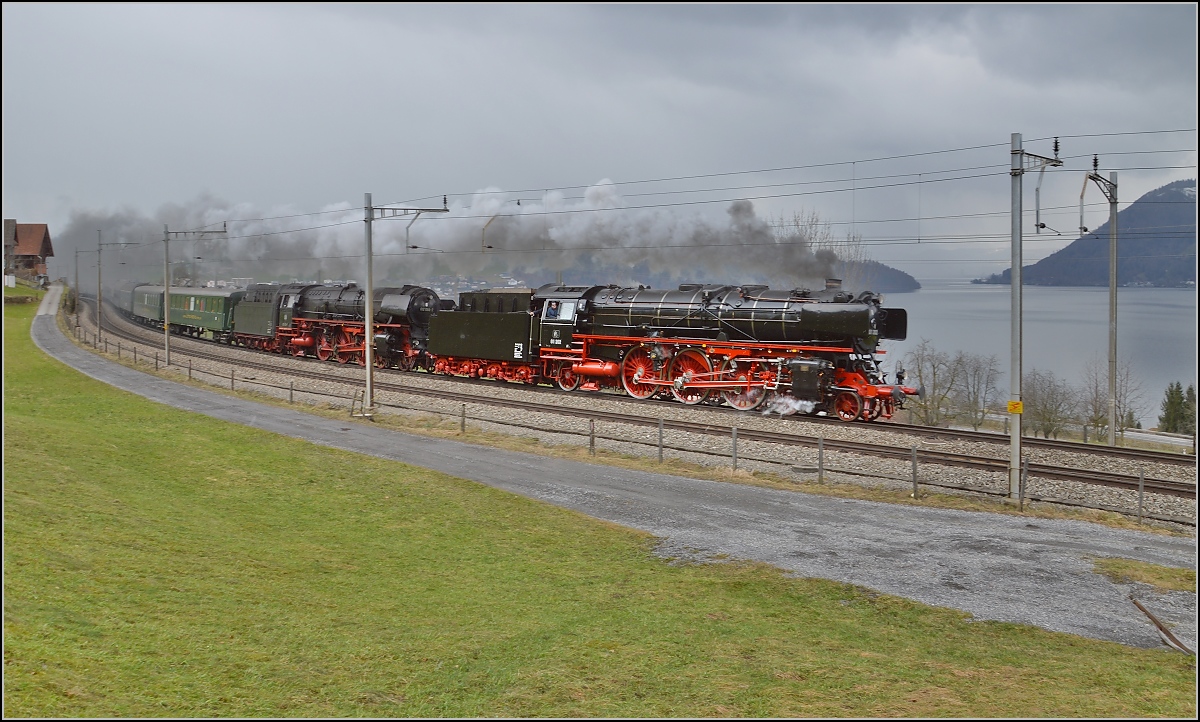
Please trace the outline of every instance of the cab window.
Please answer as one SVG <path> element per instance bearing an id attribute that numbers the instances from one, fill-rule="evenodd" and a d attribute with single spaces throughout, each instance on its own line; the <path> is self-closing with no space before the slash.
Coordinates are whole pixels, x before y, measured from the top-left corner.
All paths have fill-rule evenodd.
<path id="1" fill-rule="evenodd" d="M 575 301 L 549 301 L 546 305 L 543 316 L 544 320 L 574 321 Z"/>

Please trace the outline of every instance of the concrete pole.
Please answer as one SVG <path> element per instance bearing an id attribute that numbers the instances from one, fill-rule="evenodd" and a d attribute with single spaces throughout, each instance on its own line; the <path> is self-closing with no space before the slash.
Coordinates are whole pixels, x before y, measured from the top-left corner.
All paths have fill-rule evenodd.
<path id="1" fill-rule="evenodd" d="M 102 253 L 101 230 L 98 229 L 97 262 L 98 281 L 97 296 L 96 319 L 97 324 L 96 337 L 98 344 L 101 337 L 102 317 L 102 266 L 101 261 Z"/>
<path id="2" fill-rule="evenodd" d="M 1117 173 L 1113 171 L 1110 175 L 1111 185 L 1111 193 L 1107 194 L 1110 202 L 1110 217 L 1109 288 L 1110 292 L 1109 307 L 1109 414 L 1108 445 L 1115 446 L 1115 439 L 1117 419 L 1117 279 L 1118 256 L 1117 249 Z"/>
<path id="3" fill-rule="evenodd" d="M 1020 482 L 1022 415 L 1011 407 L 1015 404 L 1019 410 L 1021 400 L 1022 360 L 1022 188 L 1023 162 L 1022 135 L 1014 132 L 1011 136 L 1011 241 L 1012 245 L 1011 284 L 1011 352 L 1010 375 L 1010 464 L 1009 468 L 1010 498 L 1018 499 Z"/>
<path id="4" fill-rule="evenodd" d="M 164 328 L 164 347 L 165 363 L 169 368 L 170 362 L 170 328 L 169 330 L 170 302 L 169 239 L 168 225 L 164 224 L 164 279 L 163 310 L 164 318 L 163 322 Z"/>
<path id="5" fill-rule="evenodd" d="M 373 381 L 374 349 L 373 316 L 374 312 L 373 295 L 372 226 L 374 212 L 371 193 L 366 193 L 364 211 L 366 252 L 366 283 L 364 307 L 365 325 L 364 334 L 366 382 L 363 414 L 369 414 L 373 408 Z"/>

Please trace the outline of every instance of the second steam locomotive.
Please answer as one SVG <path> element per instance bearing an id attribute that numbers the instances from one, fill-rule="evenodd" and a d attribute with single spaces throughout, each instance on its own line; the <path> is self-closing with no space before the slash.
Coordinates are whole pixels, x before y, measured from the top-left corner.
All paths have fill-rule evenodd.
<path id="1" fill-rule="evenodd" d="M 829 279 L 823 289 L 772 290 L 767 287 L 687 284 L 675 290 L 548 284 L 536 289 L 494 289 L 461 293 L 457 303 L 440 299 L 432 289 L 413 285 L 376 289 L 372 298 L 374 359 L 377 366 L 533 384 L 555 384 L 563 391 L 617 389 L 636 399 L 671 397 L 684 404 L 722 403 L 747 412 L 765 405 L 782 413 L 829 414 L 848 421 L 890 418 L 917 389 L 903 385 L 903 372 L 897 371 L 895 383 L 887 383 L 877 364 L 880 340 L 906 338 L 907 316 L 903 309 L 883 307 L 880 296 L 868 291 L 853 295 L 843 290 L 839 280 Z M 365 364 L 365 290 L 354 284 L 259 284 L 243 289 L 172 288 L 168 308 L 171 331 L 266 351 L 347 363 Z M 133 319 L 160 327 L 163 323 L 163 286 L 137 285 L 118 291 L 117 304 Z"/>

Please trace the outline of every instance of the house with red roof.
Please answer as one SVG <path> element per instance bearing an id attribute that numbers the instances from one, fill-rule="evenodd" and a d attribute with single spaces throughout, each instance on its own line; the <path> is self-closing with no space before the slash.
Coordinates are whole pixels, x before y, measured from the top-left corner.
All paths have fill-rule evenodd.
<path id="1" fill-rule="evenodd" d="M 47 276 L 46 259 L 54 255 L 52 244 L 47 224 L 31 223 L 19 223 L 14 219 L 4 219 L 4 275 L 16 275 L 32 280 L 37 276 Z"/>

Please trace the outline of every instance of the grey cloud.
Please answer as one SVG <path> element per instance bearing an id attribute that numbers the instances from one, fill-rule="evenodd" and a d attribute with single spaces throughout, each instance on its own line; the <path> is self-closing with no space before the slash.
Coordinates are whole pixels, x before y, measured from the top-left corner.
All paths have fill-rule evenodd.
<path id="1" fill-rule="evenodd" d="M 1004 149 L 962 157 L 868 165 L 864 159 L 1007 141 L 1010 131 L 1027 137 L 1193 127 L 1196 112 L 1194 6 L 938 5 L 39 5 L 4 4 L 4 203 L 6 217 L 48 221 L 65 232 L 73 213 L 131 207 L 157 223 L 161 207 L 206 192 L 258 208 L 316 209 L 358 202 L 370 190 L 380 202 L 461 193 L 488 186 L 533 190 L 521 196 L 541 199 L 556 187 L 584 185 L 605 177 L 623 181 L 838 162 L 836 169 L 739 176 L 707 182 L 659 184 L 659 190 L 821 180 L 840 175 L 929 172 L 953 164 L 1004 163 Z M 916 190 L 898 178 L 895 190 L 856 195 L 857 211 L 845 193 L 753 201 L 759 217 L 813 209 L 830 221 L 914 215 L 919 204 Z M 1002 176 L 969 182 L 969 192 L 927 192 L 919 199 L 925 215 L 991 211 L 1008 190 Z M 1070 154 L 1195 146 L 1193 137 L 1103 143 L 1092 138 L 1066 141 Z M 683 235 L 688 223 L 729 234 L 730 218 L 694 205 L 673 210 L 670 232 Z M 1149 170 L 1122 176 L 1131 197 L 1173 179 Z M 755 190 L 724 192 L 722 208 Z M 1185 164 L 1187 158 L 1163 156 L 1155 164 Z M 508 221 L 499 221 L 489 231 L 504 234 Z M 655 219 L 625 211 L 643 225 Z"/>

